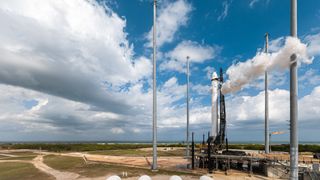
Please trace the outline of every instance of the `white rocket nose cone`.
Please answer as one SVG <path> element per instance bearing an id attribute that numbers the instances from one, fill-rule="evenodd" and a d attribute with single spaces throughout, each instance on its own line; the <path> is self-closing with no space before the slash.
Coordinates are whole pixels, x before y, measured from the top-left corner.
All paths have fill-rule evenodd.
<path id="1" fill-rule="evenodd" d="M 213 72 L 212 77 L 212 79 L 217 79 L 218 77 L 216 72 Z"/>

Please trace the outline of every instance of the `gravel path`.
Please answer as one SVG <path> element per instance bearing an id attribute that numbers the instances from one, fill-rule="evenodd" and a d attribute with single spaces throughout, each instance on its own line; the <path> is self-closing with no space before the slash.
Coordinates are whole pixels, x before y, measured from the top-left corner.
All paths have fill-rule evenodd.
<path id="1" fill-rule="evenodd" d="M 59 180 L 105 180 L 106 178 L 105 176 L 101 177 L 90 178 L 84 177 L 80 177 L 80 175 L 76 173 L 70 172 L 66 172 L 57 170 L 50 167 L 43 163 L 43 155 L 38 155 L 37 157 L 32 160 L 0 160 L 0 163 L 5 162 L 16 162 L 25 163 L 29 163 L 33 164 L 36 168 L 43 172 L 52 176 L 56 179 Z M 16 155 L 15 157 L 17 157 Z"/>
<path id="2" fill-rule="evenodd" d="M 43 155 L 38 155 L 37 157 L 32 160 L 32 164 L 38 169 L 44 172 L 53 176 L 58 180 L 69 180 L 76 179 L 81 176 L 80 175 L 72 172 L 64 172 L 56 170 L 48 166 L 44 163 L 43 162 Z"/>

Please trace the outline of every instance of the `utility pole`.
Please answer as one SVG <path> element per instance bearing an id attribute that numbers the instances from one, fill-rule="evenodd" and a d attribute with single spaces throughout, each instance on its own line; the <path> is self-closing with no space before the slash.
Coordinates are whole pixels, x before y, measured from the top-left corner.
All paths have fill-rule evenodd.
<path id="1" fill-rule="evenodd" d="M 186 109 L 187 113 L 187 122 L 186 137 L 186 142 L 187 146 L 186 151 L 186 156 L 188 160 L 189 158 L 189 150 L 190 152 L 189 147 L 189 58 L 191 57 L 187 56 L 186 58 L 187 60 L 186 71 L 187 71 L 186 75 L 187 81 L 187 107 L 186 106 L 187 110 Z"/>
<path id="2" fill-rule="evenodd" d="M 156 171 L 157 169 L 157 105 L 156 86 L 156 35 L 157 37 L 156 30 L 156 10 L 157 0 L 154 0 L 153 9 L 153 159 L 152 170 Z"/>
<path id="3" fill-rule="evenodd" d="M 297 58 L 296 54 L 292 54 L 290 58 L 291 59 L 290 72 L 290 179 L 293 180 L 298 180 L 298 131 L 297 124 L 298 118 L 298 114 L 297 93 L 297 85 L 298 87 L 297 80 Z M 297 0 L 291 0 L 291 36 L 293 37 L 297 37 Z"/>
<path id="4" fill-rule="evenodd" d="M 268 154 L 269 152 L 269 109 L 268 92 L 268 73 L 266 68 L 265 75 L 265 153 Z M 265 52 L 267 56 L 268 54 L 268 33 L 266 33 L 265 38 Z"/>

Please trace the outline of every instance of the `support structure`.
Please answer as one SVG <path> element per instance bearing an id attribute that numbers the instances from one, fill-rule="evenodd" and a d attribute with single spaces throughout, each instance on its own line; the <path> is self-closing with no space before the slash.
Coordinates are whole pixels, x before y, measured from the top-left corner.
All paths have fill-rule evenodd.
<path id="1" fill-rule="evenodd" d="M 205 145 L 205 134 L 203 134 L 203 138 L 202 145 Z"/>
<path id="2" fill-rule="evenodd" d="M 269 152 L 269 108 L 268 91 L 268 73 L 266 69 L 265 74 L 265 153 L 268 154 Z M 265 53 L 268 54 L 268 33 L 266 33 L 265 38 Z"/>
<path id="3" fill-rule="evenodd" d="M 212 163 L 211 154 L 211 141 L 209 137 L 210 137 L 210 135 L 208 131 L 208 135 L 207 148 L 207 153 L 208 157 L 207 162 L 208 162 L 207 164 L 209 173 L 211 174 L 213 171 Z"/>
<path id="4" fill-rule="evenodd" d="M 186 101 L 187 107 L 186 106 L 187 110 L 186 109 L 187 116 L 187 121 L 186 136 L 186 142 L 187 146 L 186 151 L 186 157 L 189 158 L 190 147 L 189 146 L 189 56 L 186 57 L 187 61 L 187 65 L 186 69 L 187 69 L 186 75 L 187 81 L 187 97 Z"/>
<path id="5" fill-rule="evenodd" d="M 156 10 L 157 0 L 154 0 L 153 9 L 153 159 L 152 170 L 157 170 L 157 104 L 156 85 Z"/>
<path id="6" fill-rule="evenodd" d="M 192 132 L 192 151 L 191 149 L 192 155 L 192 162 L 191 160 L 192 167 L 191 165 L 192 169 L 194 169 L 195 161 L 195 149 L 194 136 L 194 132 Z"/>
<path id="7" fill-rule="evenodd" d="M 298 116 L 297 92 L 297 64 L 296 60 L 297 56 L 294 54 L 290 57 L 291 59 L 290 72 L 290 179 L 293 180 L 297 180 L 298 178 L 298 134 L 297 130 L 298 130 L 297 126 Z M 291 25 L 290 29 L 292 38 L 293 37 L 297 37 L 297 0 L 291 0 Z"/>

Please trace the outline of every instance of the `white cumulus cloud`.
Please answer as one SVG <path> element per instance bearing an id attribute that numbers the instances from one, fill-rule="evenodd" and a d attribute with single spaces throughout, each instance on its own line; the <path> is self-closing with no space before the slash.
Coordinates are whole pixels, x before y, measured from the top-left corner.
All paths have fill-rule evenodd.
<path id="1" fill-rule="evenodd" d="M 13 0 L 0 2 L 0 40 L 0 67 L 0 82 L 7 84 L 24 87 L 75 101 L 86 103 L 96 107 L 114 111 L 122 110 L 122 106 L 126 106 L 126 102 L 114 96 L 111 91 L 105 91 L 106 86 L 112 86 L 113 90 L 127 83 L 135 83 L 151 75 L 151 65 L 150 60 L 144 57 L 133 58 L 133 51 L 127 39 L 125 30 L 126 21 L 121 18 L 108 7 L 99 4 L 93 0 L 71 0 L 67 1 L 59 0 L 37 0 L 23 1 Z"/>
<path id="2" fill-rule="evenodd" d="M 305 37 L 305 40 L 308 45 L 308 53 L 312 56 L 319 56 L 320 54 L 320 33 L 316 34 L 308 35 Z"/>
<path id="3" fill-rule="evenodd" d="M 169 1 L 161 1 L 160 8 L 158 12 L 158 15 L 156 19 L 156 25 L 157 27 L 156 32 L 157 42 L 157 46 L 161 47 L 163 44 L 172 42 L 174 40 L 176 33 L 180 27 L 185 26 L 187 23 L 189 19 L 189 15 L 192 10 L 192 6 L 185 0 L 178 0 L 173 2 Z M 148 42 L 147 46 L 151 47 L 152 45 L 152 37 L 153 31 L 152 27 L 147 36 Z"/>
<path id="4" fill-rule="evenodd" d="M 201 63 L 207 60 L 213 59 L 215 57 L 219 54 L 221 48 L 217 46 L 212 46 L 196 43 L 198 42 L 190 41 L 183 41 L 177 45 L 173 50 L 165 54 L 165 57 L 168 59 L 161 64 L 160 65 L 160 70 L 164 71 L 165 70 L 172 70 L 180 72 L 185 72 L 184 67 L 186 63 L 186 59 L 188 55 L 191 63 Z"/>
<path id="5" fill-rule="evenodd" d="M 265 96 L 264 91 L 262 91 L 254 96 L 232 96 L 226 99 L 227 119 L 231 124 L 236 123 L 254 122 L 256 123 L 263 122 L 264 118 L 265 102 L 264 100 Z M 269 90 L 269 116 L 271 123 L 286 123 L 290 118 L 290 93 L 288 90 L 278 89 L 273 90 Z M 320 110 L 319 112 L 320 104 L 320 86 L 316 86 L 310 94 L 303 97 L 298 100 L 298 108 L 299 121 L 306 122 L 311 121 L 315 122 L 319 120 Z"/>

